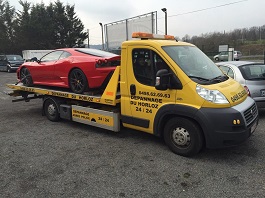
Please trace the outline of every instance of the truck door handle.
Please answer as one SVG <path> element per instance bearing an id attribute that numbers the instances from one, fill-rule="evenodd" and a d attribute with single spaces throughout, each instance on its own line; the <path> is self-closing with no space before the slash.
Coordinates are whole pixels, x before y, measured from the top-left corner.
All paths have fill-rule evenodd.
<path id="1" fill-rule="evenodd" d="M 136 93 L 136 86 L 133 84 L 131 84 L 130 87 L 130 93 L 131 95 L 135 95 Z"/>

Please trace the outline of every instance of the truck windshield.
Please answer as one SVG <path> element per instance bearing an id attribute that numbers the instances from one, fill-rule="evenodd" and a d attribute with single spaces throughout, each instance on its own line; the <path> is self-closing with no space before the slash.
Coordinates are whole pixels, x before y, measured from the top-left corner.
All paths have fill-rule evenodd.
<path id="1" fill-rule="evenodd" d="M 216 65 L 200 50 L 196 47 L 194 46 L 164 46 L 163 49 L 171 58 L 183 71 L 187 76 L 188 76 L 194 81 L 200 84 L 212 84 L 224 81 L 228 79 Z"/>

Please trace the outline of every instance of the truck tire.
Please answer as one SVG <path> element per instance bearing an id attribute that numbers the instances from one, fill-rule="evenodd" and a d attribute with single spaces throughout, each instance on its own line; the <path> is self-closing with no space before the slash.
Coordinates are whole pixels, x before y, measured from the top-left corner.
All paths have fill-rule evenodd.
<path id="1" fill-rule="evenodd" d="M 43 109 L 44 107 L 44 112 L 47 118 L 51 121 L 55 122 L 60 120 L 60 115 L 58 106 L 56 102 L 56 101 L 51 98 L 47 98 L 44 102 Z"/>
<path id="2" fill-rule="evenodd" d="M 183 156 L 187 157 L 190 156 L 197 154 L 202 148 L 203 144 L 203 138 L 202 133 L 200 128 L 197 124 L 190 120 L 185 118 L 174 117 L 169 120 L 166 125 L 164 131 L 164 138 L 165 142 L 172 151 L 177 154 Z"/>

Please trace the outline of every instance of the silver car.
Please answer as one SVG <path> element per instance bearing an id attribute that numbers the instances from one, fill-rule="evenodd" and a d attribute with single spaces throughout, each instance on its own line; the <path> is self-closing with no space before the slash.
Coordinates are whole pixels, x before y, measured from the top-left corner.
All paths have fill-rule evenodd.
<path id="1" fill-rule="evenodd" d="M 227 75 L 239 82 L 240 84 L 244 86 L 248 93 L 255 101 L 259 109 L 260 108 L 265 108 L 265 66 L 263 63 L 259 63 L 246 61 L 231 61 L 229 62 L 222 62 L 216 63 L 219 68 Z"/>
<path id="2" fill-rule="evenodd" d="M 228 61 L 228 52 L 226 51 L 222 51 L 224 52 L 221 52 L 218 54 L 214 56 L 214 60 L 217 61 Z M 241 59 L 242 55 L 243 54 L 239 51 L 234 51 L 234 55 L 233 56 L 234 60 L 238 61 L 239 60 Z"/>

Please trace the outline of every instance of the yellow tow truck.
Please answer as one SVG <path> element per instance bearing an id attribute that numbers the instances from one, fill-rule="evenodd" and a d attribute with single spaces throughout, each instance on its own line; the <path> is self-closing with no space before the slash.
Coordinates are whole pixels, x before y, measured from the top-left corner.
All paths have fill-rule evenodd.
<path id="1" fill-rule="evenodd" d="M 50 121 L 57 121 L 62 118 L 110 130 L 118 133 L 121 126 L 149 133 L 164 138 L 165 142 L 174 153 L 184 156 L 192 156 L 199 152 L 203 147 L 212 148 L 220 148 L 238 145 L 246 140 L 255 130 L 258 124 L 258 111 L 254 100 L 248 96 L 246 90 L 237 82 L 225 75 L 221 71 L 208 57 L 195 46 L 188 43 L 176 41 L 174 37 L 169 35 L 160 35 L 137 32 L 131 36 L 138 39 L 123 42 L 121 48 L 121 65 L 117 66 L 103 93 L 95 93 L 77 94 L 66 91 L 57 90 L 46 87 L 27 87 L 20 83 L 6 85 L 13 90 L 9 95 L 17 97 L 12 101 L 30 100 L 38 97 L 43 99 L 43 112 Z"/>

